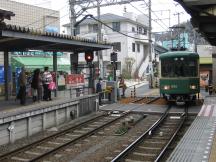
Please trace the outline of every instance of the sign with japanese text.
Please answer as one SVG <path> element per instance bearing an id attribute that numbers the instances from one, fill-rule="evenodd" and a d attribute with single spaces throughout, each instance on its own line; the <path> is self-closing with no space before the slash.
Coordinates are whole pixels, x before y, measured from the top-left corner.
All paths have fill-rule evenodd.
<path id="1" fill-rule="evenodd" d="M 73 87 L 84 85 L 84 75 L 80 74 L 69 74 L 68 76 L 67 74 L 66 81 L 67 87 L 70 86 L 75 86 Z"/>

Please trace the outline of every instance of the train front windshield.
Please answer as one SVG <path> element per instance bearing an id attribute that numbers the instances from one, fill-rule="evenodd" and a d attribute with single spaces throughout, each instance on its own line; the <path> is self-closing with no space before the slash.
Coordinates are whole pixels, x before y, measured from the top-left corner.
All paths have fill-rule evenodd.
<path id="1" fill-rule="evenodd" d="M 198 75 L 198 60 L 193 58 L 171 58 L 167 59 L 161 60 L 161 76 L 164 77 L 197 77 Z"/>

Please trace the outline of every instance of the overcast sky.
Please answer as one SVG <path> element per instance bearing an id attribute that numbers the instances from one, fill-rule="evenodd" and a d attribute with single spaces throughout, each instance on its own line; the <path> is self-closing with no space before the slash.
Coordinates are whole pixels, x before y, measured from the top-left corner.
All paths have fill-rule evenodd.
<path id="1" fill-rule="evenodd" d="M 152 0 L 152 19 L 153 19 L 152 23 L 153 31 L 157 32 L 161 31 L 165 31 L 168 30 L 169 26 L 169 12 L 170 14 L 170 26 L 174 25 L 178 23 L 178 17 L 175 13 L 180 13 L 180 22 L 182 22 L 186 21 L 190 19 L 190 17 L 184 10 L 180 5 L 173 0 Z M 52 9 L 60 11 L 61 23 L 61 25 L 65 24 L 69 22 L 69 7 L 68 0 L 13 0 L 16 1 L 21 2 L 29 4 Z M 126 5 L 120 5 L 105 7 L 101 8 L 101 14 L 110 13 L 110 12 L 121 16 L 123 15 L 124 9 L 126 6 L 127 12 L 133 12 L 137 14 L 144 14 L 142 13 L 148 14 L 148 8 L 144 2 L 145 1 L 140 1 L 142 2 L 134 2 L 130 4 Z M 88 11 L 83 14 L 88 14 L 90 13 L 94 15 L 97 13 L 96 9 L 92 9 L 90 10 L 86 10 Z M 81 8 L 77 7 L 76 8 L 77 11 Z M 145 0 L 146 3 L 149 0 Z M 157 20 L 159 19 L 164 19 L 162 20 Z"/>

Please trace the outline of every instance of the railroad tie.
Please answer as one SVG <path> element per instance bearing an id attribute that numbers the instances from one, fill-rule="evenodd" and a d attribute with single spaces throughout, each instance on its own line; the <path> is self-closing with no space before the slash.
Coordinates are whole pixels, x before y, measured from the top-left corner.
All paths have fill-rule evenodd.
<path id="1" fill-rule="evenodd" d="M 64 155 L 60 154 L 55 154 L 54 156 L 57 158 L 60 158 Z"/>
<path id="2" fill-rule="evenodd" d="M 53 148 L 54 147 L 41 146 L 37 146 L 38 149 L 47 150 L 52 150 Z"/>
<path id="3" fill-rule="evenodd" d="M 125 162 L 144 162 L 142 161 L 136 160 L 126 159 L 125 158 Z M 147 162 L 152 162 L 150 161 L 144 161 Z"/>
<path id="4" fill-rule="evenodd" d="M 50 144 L 59 145 L 64 144 L 62 143 L 49 141 L 48 143 Z"/>
<path id="5" fill-rule="evenodd" d="M 110 161 L 114 158 L 112 157 L 105 157 L 105 160 L 108 160 Z"/>
<path id="6" fill-rule="evenodd" d="M 41 154 L 41 153 L 29 151 L 24 152 L 27 154 L 34 155 L 36 155 L 37 156 Z"/>
<path id="7" fill-rule="evenodd" d="M 84 128 L 81 129 L 88 130 L 92 130 L 92 128 L 88 127 Z"/>
<path id="8" fill-rule="evenodd" d="M 155 154 L 149 154 L 137 152 L 133 152 L 134 155 L 140 156 L 144 156 L 155 157 L 157 155 Z"/>
<path id="9" fill-rule="evenodd" d="M 161 148 L 160 147 L 156 148 L 158 147 L 149 147 L 139 146 L 140 149 L 144 149 L 153 150 L 160 150 Z"/>
<path id="10" fill-rule="evenodd" d="M 66 141 L 71 141 L 71 138 L 67 138 L 59 137 L 56 139 Z"/>
<path id="11" fill-rule="evenodd" d="M 73 132 L 75 133 L 79 133 L 84 134 L 87 132 L 83 130 L 74 130 Z"/>
<path id="12" fill-rule="evenodd" d="M 15 157 L 10 158 L 13 160 L 19 161 L 26 162 L 30 161 L 30 159 L 27 159 L 14 156 Z"/>
<path id="13" fill-rule="evenodd" d="M 68 133 L 64 135 L 71 137 L 77 137 L 81 135 L 76 134 L 72 134 Z"/>

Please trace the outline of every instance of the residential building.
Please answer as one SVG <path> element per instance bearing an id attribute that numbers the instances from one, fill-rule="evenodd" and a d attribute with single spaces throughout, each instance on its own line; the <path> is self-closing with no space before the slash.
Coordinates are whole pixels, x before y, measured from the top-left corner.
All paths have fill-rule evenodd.
<path id="1" fill-rule="evenodd" d="M 38 30 L 46 31 L 51 32 L 59 32 L 60 30 L 60 15 L 59 11 L 49 9 L 35 6 L 9 0 L 0 0 L 0 7 L 6 10 L 11 11 L 16 15 L 11 17 L 11 20 L 4 20 L 5 23 L 8 24 L 25 27 L 32 29 L 31 28 Z M 4 56 L 2 52 L 0 50 L 0 96 L 5 93 L 4 92 Z M 16 53 L 17 52 L 9 52 L 9 67 L 10 71 L 12 70 L 13 62 L 12 58 L 10 57 L 14 56 L 18 57 Z M 27 56 L 34 57 L 35 57 L 35 55 L 30 54 L 32 55 L 31 56 L 27 54 Z M 25 56 L 18 56 L 21 57 L 27 57 Z M 13 81 L 13 79 L 10 79 L 10 81 Z M 12 73 L 10 77 L 11 78 L 12 78 Z M 16 51 L 19 52 L 23 52 L 21 51 Z"/>
<path id="2" fill-rule="evenodd" d="M 148 34 L 149 34 L 148 29 L 148 17 L 145 15 L 136 15 L 132 13 L 127 12 L 120 16 L 110 13 L 105 14 L 100 16 L 101 21 L 103 22 L 102 27 L 102 37 L 104 41 L 112 42 L 114 46 L 112 50 L 107 50 L 102 53 L 103 58 L 104 70 L 104 76 L 108 75 L 111 71 L 109 70 L 110 62 L 110 53 L 114 51 L 118 53 L 117 69 L 122 73 L 128 73 L 133 76 L 137 76 L 141 77 L 147 68 L 149 62 L 147 57 L 149 52 Z M 76 34 L 81 37 L 97 40 L 98 22 L 92 19 L 86 19 L 80 23 L 76 30 Z M 66 24 L 62 26 L 65 27 L 65 32 L 70 35 L 70 24 Z M 83 55 L 79 56 L 79 61 L 84 61 Z M 94 59 L 97 61 L 97 58 Z M 145 64 L 145 66 L 142 65 Z"/>
<path id="3" fill-rule="evenodd" d="M 1 8 L 11 11 L 16 14 L 14 15 L 16 16 L 11 17 L 11 20 L 5 20 L 6 24 L 19 25 L 19 26 L 32 28 L 44 31 L 50 31 L 59 32 L 60 30 L 60 15 L 59 11 L 49 9 L 35 6 L 18 2 L 17 2 L 10 0 L 1 0 L 0 3 Z"/>
<path id="4" fill-rule="evenodd" d="M 1 0 L 0 3 L 1 8 L 11 11 L 16 15 L 12 17 L 11 16 L 11 20 L 5 20 L 5 23 L 8 24 L 20 26 L 25 27 L 32 28 L 44 31 L 55 32 L 59 32 L 60 30 L 60 15 L 59 11 L 53 10 L 35 6 L 9 0 Z M 0 57 L 0 65 L 3 65 L 3 54 L 1 54 Z"/>

